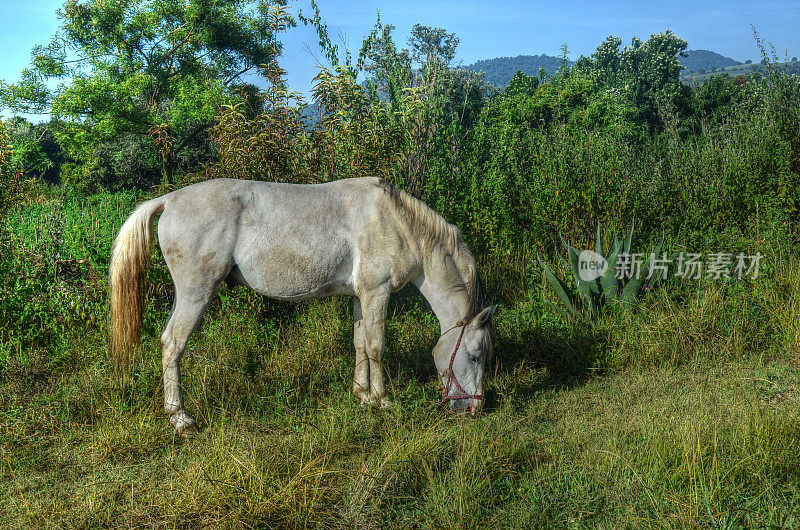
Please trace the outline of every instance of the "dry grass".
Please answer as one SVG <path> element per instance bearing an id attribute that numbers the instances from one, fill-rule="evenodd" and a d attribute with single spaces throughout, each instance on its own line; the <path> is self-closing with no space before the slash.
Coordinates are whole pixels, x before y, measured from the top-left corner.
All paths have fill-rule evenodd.
<path id="1" fill-rule="evenodd" d="M 267 313 L 293 312 L 280 318 L 254 314 L 249 307 L 225 297 L 211 312 L 185 359 L 187 402 L 204 429 L 189 440 L 174 436 L 162 414 L 156 332 L 145 345 L 148 355 L 136 365 L 131 386 L 114 389 L 102 331 L 70 337 L 56 366 L 45 351 L 29 352 L 24 366 L 11 359 L 0 387 L 0 480 L 9 486 L 0 491 L 0 527 L 224 526 L 229 527 L 356 527 L 409 526 L 453 528 L 543 526 L 784 526 L 798 523 L 792 507 L 800 501 L 800 460 L 799 373 L 789 347 L 797 337 L 796 304 L 766 291 L 763 297 L 779 308 L 763 317 L 786 332 L 762 336 L 746 323 L 734 295 L 711 288 L 699 291 L 681 303 L 655 298 L 648 309 L 604 323 L 616 330 L 598 362 L 617 367 L 604 375 L 576 374 L 527 351 L 504 350 L 499 372 L 490 387 L 490 410 L 475 421 L 447 415 L 436 408 L 434 370 L 427 355 L 436 331 L 430 315 L 412 301 L 396 306 L 387 354 L 396 408 L 387 412 L 360 407 L 349 393 L 351 370 L 349 304 L 344 300 L 266 307 Z M 498 323 L 501 344 L 514 345 L 503 330 L 520 317 L 509 309 Z M 557 341 L 540 328 L 530 349 L 549 351 Z M 596 349 L 587 335 L 567 345 L 575 351 Z M 771 337 L 771 355 L 749 355 Z"/>

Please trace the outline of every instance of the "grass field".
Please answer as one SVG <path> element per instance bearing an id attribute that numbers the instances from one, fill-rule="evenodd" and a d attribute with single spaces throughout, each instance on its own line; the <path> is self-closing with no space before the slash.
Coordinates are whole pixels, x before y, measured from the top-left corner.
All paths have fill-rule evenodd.
<path id="1" fill-rule="evenodd" d="M 352 362 L 332 332 L 310 331 L 337 321 L 336 307 L 315 303 L 307 324 L 289 332 L 305 347 L 275 352 L 248 369 L 245 357 L 264 350 L 253 337 L 230 351 L 214 338 L 218 326 L 208 326 L 186 361 L 188 402 L 204 429 L 192 439 L 177 438 L 161 413 L 159 371 L 155 355 L 140 365 L 134 387 L 114 390 L 104 363 L 105 346 L 96 336 L 59 368 L 35 359 L 26 367 L 11 367 L 3 384 L 0 436 L 4 453 L 0 476 L 7 486 L 1 495 L 2 526 L 193 526 L 197 525 L 374 527 L 378 526 L 491 527 L 540 526 L 796 526 L 800 479 L 798 395 L 799 370 L 790 360 L 698 362 L 567 378 L 539 364 L 517 364 L 506 350 L 499 376 L 491 382 L 489 410 L 475 421 L 437 411 L 432 368 L 420 357 L 418 367 L 400 351 L 389 356 L 396 409 L 387 412 L 361 407 L 347 391 Z"/>
<path id="2" fill-rule="evenodd" d="M 319 9 L 299 18 L 319 36 L 319 56 L 332 64 L 312 80 L 315 121 L 281 65 L 282 31 L 292 26 L 287 6 L 274 5 L 237 30 L 236 2 L 196 2 L 183 12 L 171 2 L 92 2 L 66 2 L 62 30 L 51 46 L 34 48 L 33 66 L 17 82 L 0 83 L 0 108 L 51 111 L 36 125 L 19 116 L 0 124 L 0 529 L 9 528 L 584 528 L 797 528 L 800 524 L 800 82 L 800 62 L 779 63 L 773 47 L 752 31 L 765 62 L 681 78 L 678 58 L 689 42 L 667 29 L 644 40 L 609 37 L 591 54 L 551 75 L 515 76 L 505 90 L 496 90 L 452 62 L 459 38 L 443 29 L 415 24 L 406 42 L 381 19 L 352 55 L 331 38 Z M 201 429 L 192 437 L 176 436 L 165 415 L 160 338 L 175 293 L 162 256 L 155 251 L 148 273 L 142 343 L 133 358 L 131 379 L 116 378 L 108 347 L 108 269 L 113 238 L 138 201 L 203 179 L 221 177 L 306 183 L 381 174 L 459 227 L 481 270 L 487 304 L 497 304 L 495 346 L 483 413 L 473 420 L 441 410 L 432 350 L 441 330 L 426 301 L 411 287 L 391 298 L 384 362 L 392 408 L 363 407 L 351 392 L 354 367 L 352 300 L 340 297 L 295 304 L 270 301 L 242 288 L 223 287 L 189 342 L 182 364 L 186 407 Z M 631 230 L 625 253 L 647 258 L 658 248 L 673 256 L 760 256 L 759 277 L 690 280 L 671 276 L 666 280 L 580 283 L 578 251 L 565 258 L 567 242 L 579 250 L 603 247 L 622 262 L 609 240 Z M 240 84 L 237 72 L 263 50 L 268 62 L 258 68 L 266 84 Z M 63 81 L 51 95 L 39 81 L 55 76 Z M 62 44 L 78 54 L 78 63 L 60 53 Z"/>
<path id="3" fill-rule="evenodd" d="M 611 311 L 593 327 L 570 324 L 542 310 L 543 286 L 497 276 L 522 266 L 484 259 L 482 266 L 491 296 L 502 303 L 496 320 L 498 365 L 487 389 L 487 410 L 476 420 L 450 415 L 437 408 L 435 370 L 429 354 L 438 334 L 435 319 L 419 297 L 405 291 L 392 303 L 386 357 L 394 408 L 386 411 L 362 407 L 350 392 L 353 362 L 350 300 L 342 298 L 293 305 L 265 301 L 241 289 L 223 291 L 192 340 L 183 363 L 188 410 L 198 419 L 202 432 L 188 439 L 175 436 L 163 413 L 158 335 L 169 305 L 169 282 L 155 260 L 144 344 L 130 386 L 115 386 L 107 353 L 102 272 L 61 274 L 52 285 L 84 301 L 94 320 L 80 324 L 66 320 L 38 342 L 7 349 L 0 373 L 0 490 L 0 527 L 228 526 L 233 527 L 620 527 L 798 527 L 800 496 L 800 271 L 794 258 L 770 254 L 763 278 L 744 284 L 672 284 L 650 293 L 636 311 Z M 106 200 L 120 208 L 82 203 L 69 206 L 47 226 L 72 223 L 66 233 L 37 234 L 36 221 L 49 207 L 32 206 L 10 219 L 16 246 L 34 255 L 57 244 L 62 261 L 84 259 L 101 269 L 111 238 L 97 238 L 90 245 L 97 257 L 81 255 L 81 246 L 101 210 L 112 234 L 133 198 L 117 197 Z"/>
<path id="4" fill-rule="evenodd" d="M 107 352 L 104 271 L 112 237 L 136 197 L 118 194 L 85 201 L 35 203 L 9 216 L 11 242 L 19 255 L 9 263 L 20 270 L 14 288 L 45 276 L 40 315 L 18 326 L 51 326 L 23 343 L 6 340 L 0 376 L 0 483 L 0 527 L 232 526 L 237 527 L 578 527 L 797 526 L 800 501 L 800 352 L 800 275 L 794 258 L 772 253 L 765 258 L 765 275 L 753 282 L 672 284 L 650 293 L 636 311 L 610 311 L 594 326 L 571 324 L 543 309 L 544 284 L 527 282 L 520 272 L 533 256 L 481 260 L 490 297 L 502 303 L 496 319 L 498 364 L 487 388 L 487 410 L 476 420 L 450 415 L 439 409 L 431 350 L 438 333 L 436 321 L 423 300 L 408 289 L 392 302 L 386 359 L 394 408 L 386 411 L 362 407 L 350 392 L 353 363 L 351 302 L 345 297 L 295 305 L 266 301 L 243 289 L 223 290 L 190 343 L 183 363 L 188 407 L 203 430 L 190 439 L 175 436 L 163 413 L 158 335 L 169 307 L 171 288 L 158 254 L 152 268 L 143 348 L 128 387 L 116 386 Z"/>

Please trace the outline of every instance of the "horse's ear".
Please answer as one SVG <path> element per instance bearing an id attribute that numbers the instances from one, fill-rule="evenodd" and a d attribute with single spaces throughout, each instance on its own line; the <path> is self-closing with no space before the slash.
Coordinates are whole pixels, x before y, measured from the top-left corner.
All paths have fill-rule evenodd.
<path id="1" fill-rule="evenodd" d="M 497 304 L 486 308 L 473 318 L 469 325 L 477 327 L 485 326 L 491 319 L 497 308 Z"/>

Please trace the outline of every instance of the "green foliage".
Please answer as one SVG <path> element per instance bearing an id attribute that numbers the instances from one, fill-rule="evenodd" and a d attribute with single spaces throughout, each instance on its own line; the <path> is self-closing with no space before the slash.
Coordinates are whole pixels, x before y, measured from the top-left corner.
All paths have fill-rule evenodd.
<path id="1" fill-rule="evenodd" d="M 9 212 L 31 198 L 35 191 L 35 187 L 31 185 L 31 181 L 27 179 L 15 158 L 17 152 L 15 140 L 10 132 L 11 124 L 0 121 L 0 245 L 2 245 L 2 253 L 6 254 L 6 247 L 9 243 L 7 229 L 7 218 Z"/>
<path id="2" fill-rule="evenodd" d="M 196 138 L 210 127 L 220 105 L 231 101 L 236 85 L 242 83 L 242 76 L 259 65 L 272 62 L 280 47 L 275 35 L 293 23 L 280 2 L 262 1 L 255 4 L 242 0 L 230 2 L 210 2 L 206 0 L 127 0 L 119 2 L 68 0 L 59 12 L 60 31 L 47 46 L 37 46 L 33 51 L 32 69 L 26 70 L 18 84 L 0 86 L 0 104 L 19 111 L 52 111 L 53 117 L 71 120 L 56 132 L 60 143 L 77 162 L 90 161 L 105 146 L 131 136 L 147 136 L 153 127 L 164 127 L 174 139 L 173 152 L 159 161 L 163 179 L 169 184 L 175 164 Z M 47 89 L 45 82 L 53 78 L 66 82 L 55 93 Z"/>
<path id="3" fill-rule="evenodd" d="M 392 114 L 388 115 L 402 132 L 401 162 L 393 171 L 392 180 L 446 215 L 452 215 L 458 207 L 453 201 L 456 195 L 452 188 L 459 185 L 457 174 L 465 136 L 478 120 L 483 106 L 491 90 L 478 74 L 468 70 L 449 66 L 458 43 L 458 38 L 442 29 L 416 25 L 409 40 L 410 49 L 399 49 L 392 37 L 393 26 L 382 24 L 379 18 L 374 29 L 364 42 L 357 63 L 368 75 L 366 84 L 374 104 L 387 98 Z"/>
<path id="4" fill-rule="evenodd" d="M 64 164 L 61 169 L 60 176 L 65 193 L 69 195 L 82 196 L 94 194 L 100 192 L 100 184 L 96 174 L 98 167 L 98 160 L 95 159 L 91 162 L 87 162 L 79 165 L 71 163 Z"/>
<path id="5" fill-rule="evenodd" d="M 224 176 L 259 180 L 302 181 L 305 176 L 299 163 L 302 153 L 305 126 L 301 112 L 303 102 L 298 94 L 287 91 L 283 77 L 284 72 L 274 65 L 270 74 L 272 85 L 266 93 L 256 96 L 258 102 L 251 106 L 264 110 L 250 116 L 247 102 L 241 102 L 223 107 L 216 124 L 210 133 L 217 150 L 220 162 L 205 169 L 208 176 Z"/>
<path id="6" fill-rule="evenodd" d="M 40 148 L 37 142 L 24 138 L 20 138 L 15 143 L 11 162 L 13 166 L 18 168 L 24 173 L 35 173 L 42 174 L 52 167 L 52 162 Z"/>
<path id="7" fill-rule="evenodd" d="M 16 186 L 17 174 L 12 163 L 13 150 L 13 146 L 10 142 L 10 136 L 7 131 L 5 123 L 0 122 L 0 236 L 3 232 L 6 210 L 13 204 L 16 193 Z"/>
<path id="8" fill-rule="evenodd" d="M 65 155 L 57 142 L 53 133 L 54 124 L 32 124 L 20 117 L 13 117 L 6 125 L 13 146 L 12 165 L 29 179 L 43 180 L 50 183 L 57 183 L 60 166 L 66 159 Z"/>
<path id="9" fill-rule="evenodd" d="M 400 110 L 400 102 L 405 88 L 411 86 L 413 77 L 411 56 L 409 51 L 404 49 L 399 51 L 392 36 L 395 26 L 388 24 L 382 25 L 379 14 L 376 23 L 369 35 L 364 40 L 359 54 L 357 67 L 365 72 L 369 76 L 365 84 L 368 89 L 373 100 L 378 100 L 378 92 L 389 101 L 392 110 L 396 112 Z"/>
<path id="10" fill-rule="evenodd" d="M 444 28 L 436 28 L 425 26 L 420 24 L 416 24 L 412 27 L 409 42 L 412 51 L 411 56 L 414 61 L 423 64 L 440 63 L 438 64 L 449 65 L 454 58 L 456 49 L 460 40 L 454 33 L 448 33 Z"/>
<path id="11" fill-rule="evenodd" d="M 75 329 L 94 330 L 104 327 L 106 315 L 106 272 L 110 258 L 111 243 L 124 218 L 129 212 L 136 197 L 130 193 L 79 199 L 53 199 L 43 204 L 28 204 L 5 212 L 3 217 L 4 231 L 2 238 L 5 251 L 0 254 L 0 337 L 0 370 L 10 353 L 21 354 L 35 348 L 54 348 L 64 335 Z"/>
<path id="12" fill-rule="evenodd" d="M 796 156 L 798 115 L 800 100 L 798 79 L 778 70 L 768 80 L 716 77 L 691 91 L 691 98 L 684 99 L 683 88 L 676 90 L 677 76 L 674 59 L 666 60 L 668 76 L 655 85 L 656 74 L 642 74 L 636 99 L 627 78 L 637 71 L 624 66 L 626 56 L 613 39 L 602 44 L 592 59 L 584 58 L 571 70 L 539 84 L 534 91 L 519 91 L 512 87 L 485 103 L 477 124 L 471 128 L 459 147 L 461 171 L 451 173 L 452 189 L 459 190 L 454 202 L 465 207 L 459 211 L 447 211 L 478 248 L 499 253 L 509 252 L 508 247 L 531 247 L 551 254 L 558 246 L 560 237 L 586 242 L 598 222 L 617 224 L 640 220 L 641 237 L 652 243 L 665 232 L 667 241 L 699 249 L 748 245 L 763 239 L 766 228 L 778 238 L 797 234 Z M 658 48 L 659 41 L 670 54 L 683 45 L 668 34 L 656 37 L 651 45 L 638 44 L 633 55 Z M 654 56 L 636 67 L 647 72 L 646 64 L 657 60 Z"/>
<path id="13" fill-rule="evenodd" d="M 203 177 L 221 176 L 291 182 L 322 182 L 342 178 L 373 175 L 390 178 L 400 161 L 400 150 L 404 139 L 403 116 L 372 101 L 366 91 L 358 84 L 349 67 L 339 66 L 332 70 L 323 68 L 315 78 L 314 96 L 318 103 L 319 112 L 312 127 L 306 123 L 303 112 L 307 108 L 301 97 L 286 88 L 283 71 L 276 67 L 269 75 L 272 82 L 271 88 L 257 96 L 261 110 L 250 116 L 245 103 L 225 107 L 212 131 L 212 138 L 219 156 L 219 163 L 208 165 Z"/>
<path id="14" fill-rule="evenodd" d="M 349 66 L 351 62 L 351 54 L 349 49 L 345 49 L 344 57 L 340 58 L 338 45 L 334 44 L 329 35 L 327 25 L 322 18 L 317 4 L 315 0 L 311 0 L 311 6 L 313 14 L 310 18 L 303 15 L 302 10 L 298 11 L 298 19 L 306 26 L 311 25 L 316 31 L 319 38 L 318 45 L 320 49 L 333 67 L 342 66 Z"/>
<path id="15" fill-rule="evenodd" d="M 403 144 L 408 133 L 406 126 L 408 111 L 394 111 L 370 98 L 368 91 L 357 83 L 356 76 L 351 69 L 341 66 L 332 71 L 323 68 L 315 78 L 314 97 L 319 104 L 320 111 L 315 126 L 308 131 L 308 166 L 311 173 L 326 181 L 345 177 L 366 176 L 370 175 L 391 178 L 403 160 Z M 405 108 L 411 96 L 403 93 L 398 102 L 401 109 Z"/>
<path id="16" fill-rule="evenodd" d="M 539 80 L 537 77 L 525 75 L 521 70 L 517 70 L 505 89 L 504 94 L 507 96 L 514 96 L 518 95 L 530 97 L 534 95 L 539 84 Z"/>
<path id="17" fill-rule="evenodd" d="M 739 110 L 743 110 L 748 100 L 753 102 L 752 86 L 746 83 L 744 79 L 733 78 L 725 74 L 712 77 L 692 91 L 693 103 L 695 115 L 706 121 L 721 122 Z"/>
<path id="18" fill-rule="evenodd" d="M 642 120 L 652 127 L 656 127 L 662 124 L 659 114 L 659 107 L 672 106 L 681 111 L 686 106 L 689 90 L 679 79 L 682 67 L 678 59 L 683 55 L 687 47 L 687 42 L 668 31 L 652 35 L 646 42 L 634 37 L 630 45 L 620 49 L 621 38 L 609 36 L 589 58 L 583 57 L 576 62 L 574 70 L 590 75 L 604 88 L 619 91 L 639 112 Z"/>
<path id="19" fill-rule="evenodd" d="M 475 74 L 448 66 L 458 40 L 440 28 L 414 27 L 411 50 L 398 50 L 391 36 L 392 27 L 382 25 L 379 21 L 363 45 L 356 64 L 339 64 L 330 69 L 322 68 L 314 80 L 314 96 L 317 113 L 310 125 L 304 118 L 309 110 L 304 101 L 286 87 L 284 71 L 273 66 L 266 73 L 272 87 L 251 96 L 249 101 L 225 107 L 212 132 L 212 138 L 219 156 L 219 163 L 208 165 L 203 176 L 222 176 L 302 182 L 317 182 L 356 176 L 380 176 L 393 181 L 437 207 L 446 205 L 442 192 L 450 185 L 449 177 L 457 162 L 461 138 L 478 119 L 487 88 Z M 315 25 L 327 54 L 338 58 L 338 51 L 330 44 L 325 27 L 316 17 L 307 22 Z M 364 86 L 356 81 L 362 69 L 370 76 Z M 411 70 L 412 58 L 423 61 L 419 70 Z"/>

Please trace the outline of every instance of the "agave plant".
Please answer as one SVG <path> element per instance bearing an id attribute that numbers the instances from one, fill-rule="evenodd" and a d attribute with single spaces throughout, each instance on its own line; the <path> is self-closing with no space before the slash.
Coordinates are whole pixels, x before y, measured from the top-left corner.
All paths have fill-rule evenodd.
<path id="1" fill-rule="evenodd" d="M 618 304 L 624 307 L 632 307 L 636 302 L 644 286 L 650 287 L 661 280 L 665 271 L 664 265 L 671 261 L 660 255 L 663 241 L 647 254 L 631 254 L 634 225 L 625 237 L 619 239 L 615 230 L 611 246 L 604 252 L 603 239 L 600 226 L 598 225 L 595 251 L 580 251 L 562 240 L 569 258 L 568 262 L 562 259 L 566 269 L 570 271 L 574 280 L 574 289 L 561 280 L 540 257 L 539 261 L 547 280 L 564 306 L 568 315 L 583 320 L 594 321 L 610 304 Z M 586 268 L 589 263 L 596 263 L 594 268 Z M 638 256 L 645 257 L 640 261 L 636 261 Z M 554 309 L 564 312 L 559 307 Z"/>

